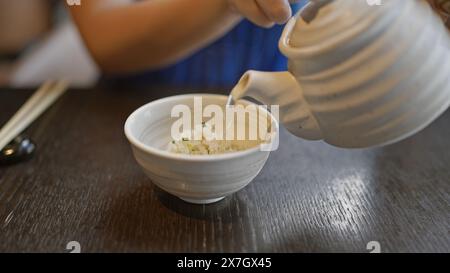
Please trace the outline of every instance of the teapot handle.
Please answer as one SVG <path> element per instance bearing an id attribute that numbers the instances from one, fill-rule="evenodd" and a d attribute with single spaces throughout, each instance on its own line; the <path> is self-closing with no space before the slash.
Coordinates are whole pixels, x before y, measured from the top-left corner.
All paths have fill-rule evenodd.
<path id="1" fill-rule="evenodd" d="M 304 98 L 302 89 L 293 75 L 289 72 L 261 72 L 252 70 L 246 72 L 242 77 L 231 93 L 233 99 L 237 100 L 244 97 L 250 97 L 268 106 L 279 106 L 280 121 L 285 126 L 288 131 L 297 136 L 309 140 L 318 140 L 323 139 L 321 130 L 307 103 Z"/>

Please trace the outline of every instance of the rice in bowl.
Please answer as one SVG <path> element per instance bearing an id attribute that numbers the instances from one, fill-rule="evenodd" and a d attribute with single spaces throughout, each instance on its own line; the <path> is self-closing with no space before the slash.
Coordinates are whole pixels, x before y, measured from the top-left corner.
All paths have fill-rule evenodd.
<path id="1" fill-rule="evenodd" d="M 256 147 L 261 144 L 269 142 L 268 140 L 262 141 L 264 140 L 219 140 L 212 135 L 207 133 L 208 131 L 197 128 L 197 129 L 185 134 L 180 141 L 173 140 L 169 145 L 169 151 L 180 154 L 201 155 L 206 155 L 221 154 L 233 152 L 241 151 L 249 149 Z M 192 139 L 196 132 L 197 133 L 201 134 L 201 139 Z M 208 127 L 208 125 L 203 124 L 203 128 Z"/>

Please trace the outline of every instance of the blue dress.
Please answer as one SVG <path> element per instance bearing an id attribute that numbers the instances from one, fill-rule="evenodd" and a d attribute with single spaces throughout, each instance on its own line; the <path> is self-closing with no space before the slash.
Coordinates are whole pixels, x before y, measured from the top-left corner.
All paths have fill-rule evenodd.
<path id="1" fill-rule="evenodd" d="M 223 37 L 206 47 L 176 64 L 163 69 L 152 71 L 148 71 L 135 75 L 112 78 L 107 80 L 111 83 L 126 84 L 141 85 L 156 84 L 189 87 L 227 87 L 235 85 L 244 72 L 250 69 L 266 71 L 282 71 L 287 69 L 287 60 L 280 52 L 278 48 L 278 42 L 283 30 L 284 26 L 277 25 L 270 29 L 259 28 L 247 20 L 243 20 Z M 306 1 L 291 6 L 294 12 L 298 10 Z"/>

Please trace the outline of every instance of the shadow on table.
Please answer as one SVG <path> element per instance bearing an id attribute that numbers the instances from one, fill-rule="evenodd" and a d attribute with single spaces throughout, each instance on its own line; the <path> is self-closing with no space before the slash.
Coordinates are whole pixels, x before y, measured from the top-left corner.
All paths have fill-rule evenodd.
<path id="1" fill-rule="evenodd" d="M 246 205 L 233 195 L 219 202 L 209 205 L 196 205 L 187 203 L 163 191 L 149 183 L 145 183 L 124 194 L 114 198 L 106 214 L 102 216 L 100 227 L 95 227 L 103 234 L 110 234 L 114 240 L 106 242 L 103 251 L 129 251 L 138 252 L 142 251 L 151 252 L 203 252 L 228 250 L 235 247 L 238 252 L 241 245 L 231 242 L 226 242 L 226 238 L 234 236 L 241 236 L 244 232 L 236 224 L 237 220 L 250 217 L 247 213 Z M 242 212 L 236 216 L 236 206 Z"/>
<path id="2" fill-rule="evenodd" d="M 218 202 L 212 204 L 204 205 L 192 204 L 184 201 L 164 191 L 156 186 L 153 186 L 154 192 L 157 198 L 161 203 L 164 207 L 178 214 L 183 216 L 200 220 L 214 221 L 218 214 L 225 216 L 221 218 L 221 221 L 226 222 L 231 222 L 231 215 L 223 212 L 229 211 L 230 206 L 232 206 L 232 203 L 241 201 L 231 196 L 229 196 L 222 200 Z M 243 206 L 246 204 L 240 203 L 237 206 Z"/>

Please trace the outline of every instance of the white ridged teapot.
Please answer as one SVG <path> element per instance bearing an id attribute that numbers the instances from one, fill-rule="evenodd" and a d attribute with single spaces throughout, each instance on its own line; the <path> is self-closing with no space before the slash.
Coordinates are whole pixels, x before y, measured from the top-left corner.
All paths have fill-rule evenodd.
<path id="1" fill-rule="evenodd" d="M 423 129 L 447 109 L 450 104 L 450 37 L 442 22 L 425 1 L 417 0 L 346 0 L 318 1 L 322 3 L 312 20 L 298 14 L 287 23 L 279 44 L 281 52 L 289 58 L 289 72 L 265 72 L 247 71 L 231 93 L 235 100 L 244 97 L 251 97 L 267 105 L 280 105 L 280 122 L 294 135 L 309 140 L 323 140 L 332 145 L 347 148 L 358 148 L 385 145 L 401 140 Z"/>

